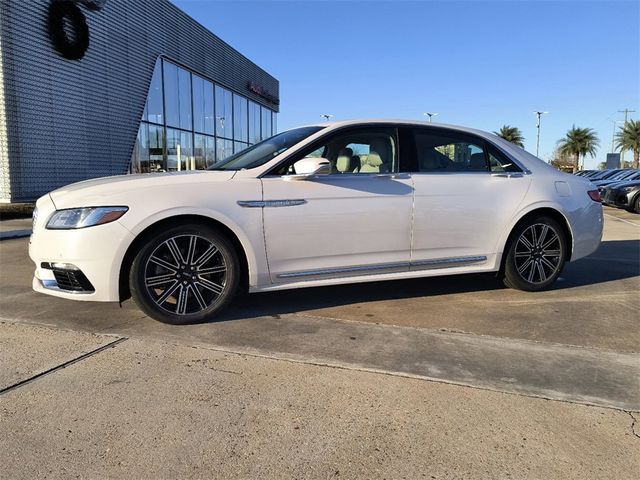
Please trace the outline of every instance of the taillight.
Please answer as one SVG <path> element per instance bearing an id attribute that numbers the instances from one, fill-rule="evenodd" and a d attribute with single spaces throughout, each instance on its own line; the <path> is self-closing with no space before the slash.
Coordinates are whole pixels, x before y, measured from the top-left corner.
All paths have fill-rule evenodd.
<path id="1" fill-rule="evenodd" d="M 600 190 L 592 190 L 587 192 L 589 196 L 593 201 L 600 202 L 602 201 L 601 195 L 599 191 Z"/>

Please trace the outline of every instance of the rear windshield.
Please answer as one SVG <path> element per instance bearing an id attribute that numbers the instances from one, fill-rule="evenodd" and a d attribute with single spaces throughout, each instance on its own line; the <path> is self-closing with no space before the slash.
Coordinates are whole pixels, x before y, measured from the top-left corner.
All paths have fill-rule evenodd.
<path id="1" fill-rule="evenodd" d="M 315 126 L 313 127 L 303 127 L 285 131 L 233 155 L 209 167 L 208 170 L 238 170 L 255 168 L 264 164 L 302 141 L 325 127 Z"/>

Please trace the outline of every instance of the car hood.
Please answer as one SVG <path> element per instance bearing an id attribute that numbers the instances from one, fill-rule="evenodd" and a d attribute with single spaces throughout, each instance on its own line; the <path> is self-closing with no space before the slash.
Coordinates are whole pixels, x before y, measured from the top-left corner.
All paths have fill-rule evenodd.
<path id="1" fill-rule="evenodd" d="M 107 177 L 89 180 L 71 184 L 51 192 L 50 196 L 55 205 L 56 209 L 96 206 L 119 205 L 129 196 L 159 195 L 168 187 L 191 185 L 229 180 L 234 177 L 235 171 L 194 171 L 138 174 Z"/>

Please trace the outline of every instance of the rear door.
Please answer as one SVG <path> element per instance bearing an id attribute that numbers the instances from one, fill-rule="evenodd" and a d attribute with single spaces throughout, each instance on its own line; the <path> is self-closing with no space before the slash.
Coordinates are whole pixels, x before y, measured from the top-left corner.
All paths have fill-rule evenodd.
<path id="1" fill-rule="evenodd" d="M 411 269 L 436 268 L 443 266 L 461 266 L 486 262 L 489 257 L 501 250 L 498 240 L 526 194 L 531 179 L 497 149 L 478 137 L 440 128 L 422 127 L 404 131 L 402 137 L 410 141 L 404 153 L 402 169 L 411 174 L 415 191 L 411 253 Z"/>

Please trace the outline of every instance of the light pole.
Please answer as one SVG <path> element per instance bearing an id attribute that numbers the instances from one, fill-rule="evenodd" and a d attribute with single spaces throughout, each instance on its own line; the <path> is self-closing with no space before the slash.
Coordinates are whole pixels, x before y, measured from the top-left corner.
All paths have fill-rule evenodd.
<path id="1" fill-rule="evenodd" d="M 426 112 L 422 115 L 430 117 L 429 118 L 429 123 L 433 122 L 432 121 L 432 117 L 438 115 L 438 113 L 428 112 Z"/>
<path id="2" fill-rule="evenodd" d="M 625 110 L 620 110 L 617 112 L 621 113 L 624 113 L 624 125 L 626 126 L 628 115 L 628 113 L 632 113 L 636 111 L 635 110 L 631 110 L 627 108 L 623 109 Z M 621 155 L 620 164 L 622 168 L 624 165 L 624 154 L 625 150 L 621 148 Z"/>
<path id="3" fill-rule="evenodd" d="M 615 138 L 616 128 L 619 123 L 622 123 L 622 121 L 618 120 L 612 120 L 613 126 L 612 140 L 611 149 L 611 153 L 615 153 Z"/>
<path id="4" fill-rule="evenodd" d="M 320 116 L 324 118 L 325 120 L 326 121 L 330 121 L 328 120 L 334 116 L 335 115 L 331 114 L 321 114 Z"/>
<path id="5" fill-rule="evenodd" d="M 536 158 L 537 157 L 539 156 L 540 131 L 541 123 L 541 117 L 543 114 L 547 114 L 550 112 L 544 111 L 535 111 L 534 114 L 536 114 L 537 120 L 536 124 L 537 132 Z"/>

